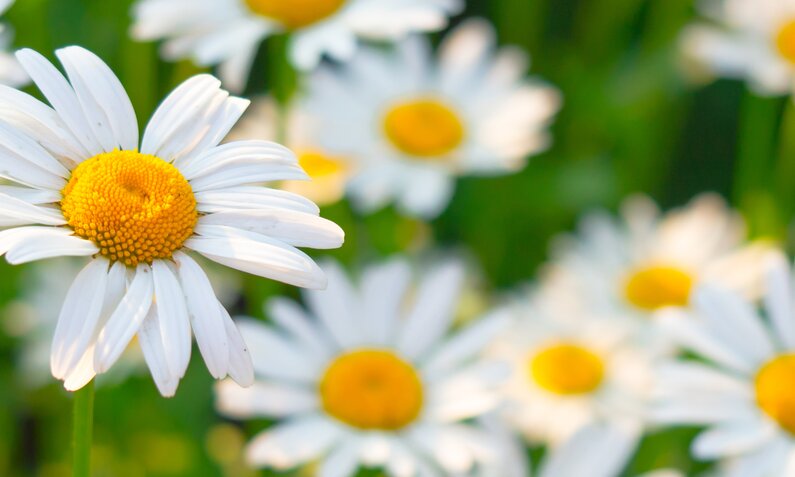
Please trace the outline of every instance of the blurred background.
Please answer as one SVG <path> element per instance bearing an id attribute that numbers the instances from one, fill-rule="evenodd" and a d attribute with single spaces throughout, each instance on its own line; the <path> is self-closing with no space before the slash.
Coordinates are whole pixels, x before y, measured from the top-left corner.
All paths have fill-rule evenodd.
<path id="1" fill-rule="evenodd" d="M 547 254 L 549 238 L 572 228 L 578 215 L 597 207 L 615 208 L 622 198 L 634 192 L 648 193 L 664 207 L 682 204 L 701 191 L 717 191 L 731 200 L 740 111 L 747 100 L 742 83 L 722 81 L 697 85 L 701 74 L 681 59 L 676 43 L 682 27 L 695 17 L 694 0 L 468 0 L 466 16 L 486 17 L 496 25 L 501 44 L 520 45 L 532 55 L 532 72 L 559 87 L 564 96 L 564 107 L 553 127 L 554 147 L 537 157 L 520 173 L 506 177 L 460 179 L 454 200 L 443 215 L 428 225 L 400 216 L 391 208 L 357 220 L 346 201 L 327 208 L 321 213 L 347 231 L 346 246 L 330 254 L 350 265 L 422 246 L 430 242 L 466 250 L 483 271 L 482 290 L 498 293 L 532 278 Z M 218 417 L 212 407 L 212 380 L 199 359 L 194 359 L 175 399 L 161 399 L 147 372 L 133 373 L 129 379 L 101 379 L 96 402 L 94 463 L 96 476 L 245 476 L 292 475 L 246 470 L 240 453 L 247 437 L 268 423 L 251 421 L 243 427 Z M 36 326 L 28 301 L 60 303 L 61 295 L 22 296 L 22 290 L 41 288 L 43 278 L 34 266 L 12 267 L 0 260 L 0 307 L 2 314 L 0 342 L 0 476 L 69 476 L 71 399 L 58 382 L 47 376 L 35 383 L 24 370 L 31 328 Z M 97 53 L 115 70 L 128 90 L 143 126 L 161 97 L 198 69 L 189 63 L 168 64 L 159 58 L 156 45 L 135 42 L 128 36 L 131 0 L 18 0 L 6 17 L 15 30 L 15 47 L 31 47 L 52 58 L 54 48 L 77 43 Z M 700 467 L 686 455 L 692 432 L 684 428 L 649 436 L 626 474 L 669 465 L 695 472 Z M 295 289 L 259 279 L 220 275 L 215 282 L 221 286 L 240 280 L 242 293 L 229 296 L 230 310 L 262 318 L 261 302 L 274 294 L 297 295 Z M 261 50 L 246 97 L 267 92 L 267 45 Z M 784 99 L 756 99 L 771 108 L 784 108 Z M 772 229 L 759 224 L 759 234 Z"/>

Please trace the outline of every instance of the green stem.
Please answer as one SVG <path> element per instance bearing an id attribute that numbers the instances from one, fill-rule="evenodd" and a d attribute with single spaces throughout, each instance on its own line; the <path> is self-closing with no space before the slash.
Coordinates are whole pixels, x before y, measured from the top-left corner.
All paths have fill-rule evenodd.
<path id="1" fill-rule="evenodd" d="M 773 184 L 773 169 L 775 153 L 775 140 L 780 108 L 779 100 L 769 98 L 763 98 L 748 92 L 743 100 L 739 133 L 738 157 L 735 170 L 734 197 L 749 224 L 751 235 L 755 237 L 770 236 L 779 237 L 782 232 Z"/>
<path id="2" fill-rule="evenodd" d="M 281 143 L 285 143 L 287 136 L 287 120 L 289 104 L 297 85 L 298 76 L 289 59 L 289 51 L 290 37 L 288 33 L 269 38 L 268 86 L 278 105 L 279 111 L 276 140 Z"/>
<path id="3" fill-rule="evenodd" d="M 89 384 L 74 393 L 73 398 L 73 477 L 90 477 L 90 462 L 93 426 L 93 414 L 95 386 L 93 379 Z"/>

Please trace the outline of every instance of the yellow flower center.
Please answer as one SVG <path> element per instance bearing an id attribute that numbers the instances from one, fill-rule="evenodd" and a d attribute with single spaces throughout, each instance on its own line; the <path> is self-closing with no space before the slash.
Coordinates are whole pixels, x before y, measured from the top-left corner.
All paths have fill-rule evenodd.
<path id="1" fill-rule="evenodd" d="M 335 157 L 330 156 L 314 150 L 309 150 L 299 154 L 299 164 L 310 177 L 314 179 L 327 177 L 344 172 L 346 168 L 343 160 Z"/>
<path id="2" fill-rule="evenodd" d="M 398 430 L 410 424 L 418 417 L 423 405 L 423 385 L 417 372 L 411 365 L 391 352 L 372 349 L 361 349 L 344 354 L 336 358 L 327 369 L 320 383 L 320 391 L 323 407 L 328 414 L 349 425 L 361 429 Z"/>
<path id="3" fill-rule="evenodd" d="M 578 345 L 567 343 L 560 343 L 546 348 L 531 357 L 529 365 L 531 377 L 536 384 L 542 388 L 553 393 L 563 395 L 570 395 L 587 394 L 597 389 L 602 383 L 604 376 L 604 362 L 599 356 L 587 349 Z"/>
<path id="4" fill-rule="evenodd" d="M 657 265 L 636 270 L 628 279 L 625 286 L 625 295 L 627 300 L 637 307 L 645 310 L 652 311 L 668 306 L 686 306 L 689 302 L 690 293 L 694 283 L 693 277 L 685 271 L 679 268 L 663 265 Z"/>
<path id="5" fill-rule="evenodd" d="M 244 0 L 252 12 L 275 20 L 289 30 L 294 30 L 306 27 L 322 20 L 334 14 L 344 5 L 346 0 Z"/>
<path id="6" fill-rule="evenodd" d="M 778 32 L 775 39 L 777 50 L 788 62 L 795 64 L 795 20 L 791 20 L 786 23 Z"/>
<path id="7" fill-rule="evenodd" d="M 397 149 L 409 155 L 427 159 L 440 158 L 452 152 L 461 145 L 464 139 L 465 131 L 464 125 L 458 114 L 450 107 L 440 101 L 431 99 L 420 99 L 397 104 L 388 111 L 384 119 L 384 130 L 387 137 Z"/>
<path id="8" fill-rule="evenodd" d="M 62 193 L 61 207 L 65 218 L 76 234 L 95 243 L 104 257 L 130 266 L 169 258 L 192 234 L 198 218 L 195 199 L 190 184 L 174 166 L 157 157 L 136 152 L 137 151 L 116 151 L 99 154 L 81 163 L 73 172 Z"/>
<path id="9" fill-rule="evenodd" d="M 769 361 L 761 368 L 756 377 L 755 382 L 756 398 L 758 406 L 770 417 L 790 433 L 795 434 L 795 354 L 782 354 Z"/>

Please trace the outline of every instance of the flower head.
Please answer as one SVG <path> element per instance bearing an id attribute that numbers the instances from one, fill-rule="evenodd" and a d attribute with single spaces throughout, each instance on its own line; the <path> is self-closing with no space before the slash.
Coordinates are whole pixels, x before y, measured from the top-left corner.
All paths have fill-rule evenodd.
<path id="1" fill-rule="evenodd" d="M 41 55 L 29 49 L 16 54 L 51 106 L 9 87 L 0 87 L 0 137 L 2 177 L 15 183 L 0 190 L 0 250 L 13 265 L 58 256 L 92 257 L 70 287 L 60 314 L 51 353 L 51 371 L 69 390 L 80 388 L 97 374 L 109 370 L 136 334 L 158 388 L 165 395 L 173 395 L 190 359 L 192 333 L 213 377 L 230 376 L 246 384 L 253 378 L 248 351 L 231 319 L 216 298 L 205 273 L 188 252 L 195 251 L 209 259 L 246 272 L 300 286 L 324 287 L 326 278 L 314 262 L 294 246 L 339 247 L 344 233 L 334 224 L 318 217 L 318 208 L 303 197 L 259 186 L 264 181 L 305 177 L 290 150 L 266 141 L 243 141 L 218 145 L 249 104 L 246 100 L 229 96 L 213 76 L 201 75 L 189 79 L 168 96 L 154 114 L 139 143 L 137 120 L 131 103 L 118 79 L 97 56 L 77 46 L 56 51 L 69 80 Z"/>
<path id="2" fill-rule="evenodd" d="M 691 450 L 696 458 L 722 461 L 727 476 L 788 474 L 795 459 L 795 348 L 795 300 L 791 270 L 783 256 L 773 256 L 768 262 L 769 267 L 765 297 L 765 319 L 744 297 L 727 289 L 705 286 L 696 291 L 695 309 L 686 317 L 683 311 L 668 311 L 662 322 L 679 343 L 699 359 L 670 360 L 660 370 L 654 417 L 661 424 L 699 425 L 708 427 L 694 441 Z"/>
<path id="3" fill-rule="evenodd" d="M 746 80 L 755 91 L 769 95 L 789 94 L 795 79 L 795 2 L 788 0 L 713 0 L 702 3 L 704 15 L 709 21 L 690 26 L 683 32 L 682 43 L 684 53 L 687 57 L 706 67 L 717 76 Z"/>
<path id="4" fill-rule="evenodd" d="M 416 31 L 434 31 L 445 27 L 448 16 L 459 11 L 464 3 L 460 0 L 424 0 L 420 2 L 412 0 L 139 0 L 134 7 L 135 24 L 132 31 L 133 36 L 142 40 L 167 39 L 162 49 L 165 56 L 171 58 L 191 57 L 198 63 L 204 65 L 220 64 L 220 76 L 236 90 L 242 89 L 246 82 L 251 64 L 261 41 L 272 35 L 289 32 L 291 36 L 289 51 L 290 60 L 298 69 L 307 70 L 315 68 L 325 54 L 336 60 L 347 60 L 354 54 L 358 38 L 394 40 Z"/>
<path id="5" fill-rule="evenodd" d="M 218 408 L 229 416 L 243 418 L 261 416 L 284 420 L 257 436 L 248 447 L 248 460 L 255 465 L 285 469 L 321 458 L 320 475 L 352 475 L 360 464 L 384 468 L 389 476 L 425 475 L 433 469 L 442 469 L 445 475 L 465 473 L 496 455 L 482 426 L 465 421 L 491 411 L 499 402 L 495 387 L 505 375 L 503 364 L 482 359 L 479 352 L 505 324 L 501 318 L 484 319 L 447 338 L 462 279 L 462 267 L 451 262 L 432 271 L 411 295 L 409 267 L 401 259 L 365 270 L 358 287 L 334 263 L 325 267 L 330 279 L 328 291 L 308 291 L 305 296 L 309 311 L 287 300 L 275 299 L 267 308 L 276 325 L 270 326 L 253 321 L 241 323 L 242 333 L 250 344 L 258 381 L 246 390 L 230 382 L 221 382 L 217 388 Z"/>
<path id="6" fill-rule="evenodd" d="M 524 167 L 527 156 L 545 149 L 550 141 L 547 127 L 560 105 L 560 96 L 556 90 L 537 81 L 526 81 L 527 57 L 514 48 L 497 49 L 494 30 L 482 20 L 471 20 L 459 27 L 447 37 L 440 48 L 438 61 L 431 56 L 429 44 L 425 38 L 412 37 L 400 43 L 394 52 L 372 49 L 363 50 L 346 68 L 319 70 L 311 79 L 306 102 L 308 111 L 316 115 L 323 125 L 319 138 L 329 152 L 355 160 L 356 168 L 349 184 L 351 199 L 362 209 L 370 211 L 393 201 L 407 214 L 432 219 L 445 209 L 452 197 L 455 177 L 471 174 L 493 175 L 514 172 Z"/>

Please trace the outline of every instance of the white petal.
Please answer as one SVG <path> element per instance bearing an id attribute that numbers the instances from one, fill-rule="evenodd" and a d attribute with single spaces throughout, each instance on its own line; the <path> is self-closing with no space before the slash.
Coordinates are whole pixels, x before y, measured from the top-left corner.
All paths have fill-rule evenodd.
<path id="1" fill-rule="evenodd" d="M 72 235 L 72 231 L 67 229 L 51 227 L 28 226 L 0 231 L 0 255 L 5 254 L 8 262 L 15 265 L 37 260 L 61 256 L 87 256 L 96 254 L 100 250 L 91 242 Z"/>
<path id="2" fill-rule="evenodd" d="M 218 383 L 215 388 L 217 408 L 221 413 L 234 418 L 246 419 L 254 417 L 285 417 L 310 412 L 316 410 L 318 406 L 317 394 L 314 389 L 301 388 L 287 384 L 272 382 L 256 382 L 249 387 L 245 388 L 230 380 L 225 380 Z"/>
<path id="3" fill-rule="evenodd" d="M 783 254 L 776 253 L 768 259 L 766 278 L 766 293 L 764 294 L 765 306 L 776 332 L 776 337 L 786 349 L 795 349 L 795 307 L 793 302 L 794 292 L 789 263 Z"/>
<path id="4" fill-rule="evenodd" d="M 366 343 L 366 337 L 361 328 L 362 311 L 360 305 L 359 294 L 343 269 L 336 262 L 328 261 L 321 267 L 328 278 L 328 285 L 326 289 L 321 291 L 310 290 L 304 293 L 305 301 L 314 315 L 318 317 L 340 348 L 348 348 L 361 345 Z"/>
<path id="5" fill-rule="evenodd" d="M 45 58 L 41 54 L 29 49 L 21 49 L 16 54 L 18 59 L 24 68 L 53 107 L 58 113 L 74 136 L 89 154 L 94 155 L 103 152 L 101 145 L 93 133 L 91 128 L 74 91 L 62 74 Z"/>
<path id="6" fill-rule="evenodd" d="M 251 464 L 257 466 L 267 465 L 279 469 L 287 469 L 316 458 L 327 451 L 341 435 L 341 430 L 326 418 L 318 415 L 308 415 L 274 427 L 254 438 L 246 450 L 247 461 Z"/>
<path id="7" fill-rule="evenodd" d="M 31 139 L 16 131 L 7 125 L 0 123 L 0 176 L 21 184 L 40 189 L 56 190 L 60 191 L 66 184 L 64 177 L 68 177 L 68 171 L 53 158 L 40 146 Z"/>
<path id="8" fill-rule="evenodd" d="M 711 428 L 699 434 L 692 444 L 693 455 L 698 459 L 709 460 L 725 456 L 741 455 L 753 450 L 758 449 L 774 439 L 778 431 L 775 426 L 768 422 L 760 420 L 756 422 L 740 422 L 723 424 Z"/>
<path id="9" fill-rule="evenodd" d="M 439 347 L 428 359 L 423 366 L 423 371 L 429 375 L 435 376 L 450 370 L 471 359 L 485 348 L 500 333 L 508 326 L 510 318 L 507 314 L 495 313 L 490 316 L 468 326 Z"/>
<path id="10" fill-rule="evenodd" d="M 105 327 L 101 330 L 97 343 L 94 366 L 98 373 L 102 373 L 108 370 L 118 359 L 138 331 L 153 302 L 153 288 L 151 267 L 145 264 L 139 264 L 135 271 L 134 277 L 120 303 L 109 319 Z"/>
<path id="11" fill-rule="evenodd" d="M 56 51 L 56 55 L 62 63 L 95 136 L 100 140 L 107 153 L 115 149 L 134 150 L 138 149 L 138 124 L 132 104 L 120 81 L 106 64 L 96 55 L 81 47 L 71 46 Z"/>
<path id="12" fill-rule="evenodd" d="M 572 477 L 584 475 L 591 477 L 611 477 L 619 474 L 626 464 L 637 444 L 639 436 L 635 430 L 629 429 L 623 429 L 609 425 L 593 425 L 585 428 L 576 434 L 546 459 L 540 473 L 540 477 Z"/>
<path id="13" fill-rule="evenodd" d="M 235 141 L 205 150 L 194 159 L 190 160 L 187 164 L 180 165 L 180 171 L 187 180 L 191 180 L 216 173 L 220 170 L 231 165 L 258 164 L 264 168 L 280 165 L 297 165 L 297 159 L 294 153 L 285 147 L 273 142 L 261 140 L 247 140 L 243 141 Z"/>
<path id="14" fill-rule="evenodd" d="M 105 258 L 96 258 L 84 267 L 74 280 L 68 291 L 61 309 L 54 335 L 50 360 L 50 365 L 53 376 L 61 380 L 71 372 L 84 355 L 95 339 L 106 293 L 110 264 Z"/>
<path id="15" fill-rule="evenodd" d="M 93 365 L 94 352 L 95 348 L 93 343 L 84 353 L 80 360 L 64 378 L 64 388 L 70 392 L 79 390 L 91 381 L 96 375 Z"/>
<path id="16" fill-rule="evenodd" d="M 188 309 L 191 319 L 192 327 L 199 349 L 212 376 L 219 380 L 228 374 L 229 364 L 229 348 L 224 320 L 217 299 L 207 276 L 198 264 L 187 255 L 181 252 L 176 252 L 173 257 L 178 265 L 180 282 L 185 296 Z"/>
<path id="17" fill-rule="evenodd" d="M 265 165 L 258 163 L 237 163 L 233 162 L 211 174 L 200 177 L 190 181 L 191 187 L 197 192 L 256 184 L 275 181 L 294 180 L 309 180 L 308 176 L 298 164 L 279 164 Z"/>
<path id="18" fill-rule="evenodd" d="M 761 321 L 761 317 L 756 312 L 752 305 L 735 293 L 730 291 L 703 285 L 696 290 L 694 300 L 696 308 L 701 312 L 709 329 L 710 334 L 721 341 L 748 362 L 754 365 L 760 365 L 766 361 L 775 353 L 772 341 Z"/>
<path id="19" fill-rule="evenodd" d="M 224 318 L 224 322 L 229 348 L 229 366 L 228 373 L 231 378 L 241 386 L 247 387 L 252 385 L 254 381 L 254 371 L 252 359 L 248 347 L 235 324 L 223 306 L 219 303 L 218 305 Z"/>
<path id="20" fill-rule="evenodd" d="M 164 336 L 160 333 L 164 326 L 161 322 L 169 317 L 161 315 L 157 307 L 160 303 L 153 303 L 147 316 L 141 324 L 138 333 L 139 342 L 143 355 L 158 389 L 162 396 L 171 398 L 175 395 L 180 379 L 180 375 L 170 367 L 168 360 L 169 351 L 164 341 Z"/>
<path id="21" fill-rule="evenodd" d="M 142 142 L 141 153 L 158 156 L 170 162 L 173 158 L 162 155 L 163 149 L 170 140 L 173 148 L 177 146 L 171 138 L 182 128 L 186 127 L 198 117 L 205 113 L 216 94 L 220 92 L 220 81 L 210 75 L 203 74 L 189 78 L 170 93 L 157 109 L 150 120 L 145 130 Z"/>
<path id="22" fill-rule="evenodd" d="M 319 361 L 314 357 L 305 353 L 301 346 L 262 323 L 254 320 L 238 320 L 238 326 L 245 341 L 249 346 L 255 372 L 259 376 L 275 380 L 299 383 L 315 383 L 324 363 Z"/>
<path id="23" fill-rule="evenodd" d="M 363 313 L 368 329 L 368 340 L 378 344 L 386 344 L 392 341 L 398 322 L 399 314 L 407 292 L 411 276 L 409 265 L 405 260 L 394 260 L 385 264 L 369 268 L 363 273 L 361 281 L 361 297 L 363 301 Z"/>
<path id="24" fill-rule="evenodd" d="M 318 473 L 318 477 L 349 477 L 355 474 L 358 468 L 361 443 L 356 437 L 352 436 L 346 439 L 330 452 L 328 456 L 323 460 Z"/>
<path id="25" fill-rule="evenodd" d="M 47 225 L 65 225 L 66 221 L 60 211 L 47 207 L 40 207 L 29 203 L 25 201 L 5 194 L 0 191 L 0 227 L 36 224 Z"/>
<path id="26" fill-rule="evenodd" d="M 235 269 L 259 276 L 276 280 L 296 286 L 310 288 L 323 288 L 326 284 L 325 276 L 322 271 L 309 256 L 295 248 L 266 236 L 227 227 L 198 225 L 195 231 L 196 235 L 185 241 L 185 246 L 198 252 L 212 260 Z"/>
<path id="27" fill-rule="evenodd" d="M 266 316 L 273 320 L 277 325 L 285 331 L 304 348 L 305 352 L 311 354 L 313 358 L 320 360 L 328 359 L 336 352 L 336 348 L 324 335 L 320 325 L 315 319 L 310 319 L 301 307 L 291 300 L 283 298 L 273 298 L 266 303 L 264 311 Z"/>
<path id="28" fill-rule="evenodd" d="M 258 186 L 242 186 L 194 193 L 199 212 L 210 213 L 231 210 L 268 208 L 277 207 L 318 215 L 320 209 L 313 202 L 297 194 L 281 190 Z"/>
<path id="29" fill-rule="evenodd" d="M 152 267 L 152 272 L 155 298 L 158 312 L 152 322 L 159 324 L 160 328 L 157 334 L 161 337 L 170 374 L 178 379 L 183 377 L 189 363 L 191 351 L 191 329 L 187 306 L 185 302 L 185 295 L 176 276 L 165 262 L 161 260 L 154 260 Z"/>
<path id="30" fill-rule="evenodd" d="M 398 335 L 397 346 L 403 354 L 410 358 L 418 358 L 429 350 L 446 333 L 453 319 L 454 311 L 463 281 L 464 271 L 461 264 L 454 262 L 450 262 L 431 271 L 421 285 L 415 302 Z"/>
<path id="31" fill-rule="evenodd" d="M 227 226 L 268 236 L 296 247 L 308 247 L 318 249 L 330 249 L 339 248 L 344 241 L 344 233 L 340 227 L 333 222 L 315 215 L 284 209 L 269 208 L 265 209 L 229 211 L 206 215 L 199 218 L 199 224 Z"/>
<path id="32" fill-rule="evenodd" d="M 60 191 L 53 190 L 31 189 L 32 188 L 4 185 L 0 185 L 0 194 L 4 194 L 31 204 L 38 205 L 55 203 L 60 201 L 62 196 Z"/>

